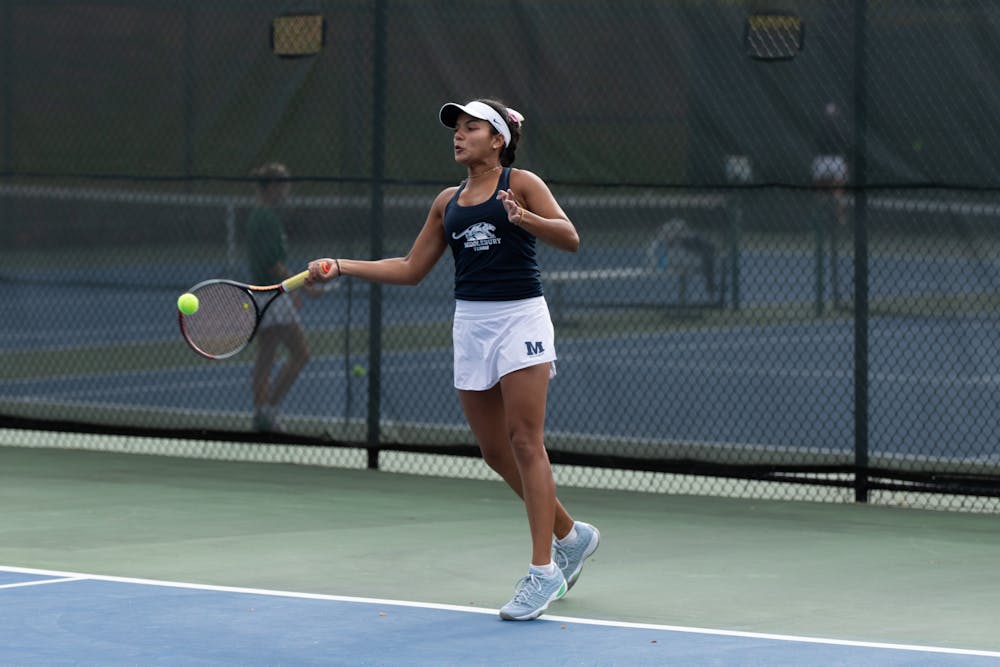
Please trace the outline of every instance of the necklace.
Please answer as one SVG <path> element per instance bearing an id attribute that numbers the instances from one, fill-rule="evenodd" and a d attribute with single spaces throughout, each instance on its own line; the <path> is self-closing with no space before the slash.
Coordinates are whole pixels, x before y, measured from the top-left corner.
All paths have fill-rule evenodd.
<path id="1" fill-rule="evenodd" d="M 490 169 L 479 174 L 473 175 L 468 176 L 467 180 L 471 181 L 475 179 L 481 178 L 491 174 L 501 169 L 500 164 Z"/>

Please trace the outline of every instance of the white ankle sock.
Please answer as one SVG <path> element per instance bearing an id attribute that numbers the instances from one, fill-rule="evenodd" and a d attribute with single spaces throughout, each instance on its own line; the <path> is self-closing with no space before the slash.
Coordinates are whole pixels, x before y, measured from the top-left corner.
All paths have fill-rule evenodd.
<path id="1" fill-rule="evenodd" d="M 548 564 L 540 565 L 531 564 L 528 570 L 534 573 L 539 574 L 545 577 L 551 577 L 557 572 L 556 564 L 550 561 Z"/>
<path id="2" fill-rule="evenodd" d="M 562 546 L 565 546 L 575 542 L 578 536 L 577 531 L 574 524 L 570 531 L 567 535 L 562 538 L 557 538 L 557 543 Z"/>

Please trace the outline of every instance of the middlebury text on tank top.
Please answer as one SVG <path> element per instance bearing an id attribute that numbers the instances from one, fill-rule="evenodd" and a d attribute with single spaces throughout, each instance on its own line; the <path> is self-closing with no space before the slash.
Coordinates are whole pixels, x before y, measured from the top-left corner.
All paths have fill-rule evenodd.
<path id="1" fill-rule="evenodd" d="M 455 265 L 455 299 L 475 301 L 511 301 L 542 296 L 542 286 L 535 248 L 536 240 L 533 235 L 509 222 L 504 205 L 494 195 L 483 203 L 472 206 L 460 206 L 457 200 L 467 183 L 463 182 L 447 205 L 444 220 L 445 235 L 453 253 Z M 503 168 L 496 191 L 509 189 L 510 168 Z"/>

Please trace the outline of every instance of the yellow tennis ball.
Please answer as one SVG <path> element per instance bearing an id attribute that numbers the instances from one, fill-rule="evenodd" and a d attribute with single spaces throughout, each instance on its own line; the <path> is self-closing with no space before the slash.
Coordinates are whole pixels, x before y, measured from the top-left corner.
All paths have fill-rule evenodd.
<path id="1" fill-rule="evenodd" d="M 177 306 L 180 312 L 186 315 L 190 315 L 198 311 L 199 305 L 199 300 L 193 293 L 184 293 L 177 299 Z"/>

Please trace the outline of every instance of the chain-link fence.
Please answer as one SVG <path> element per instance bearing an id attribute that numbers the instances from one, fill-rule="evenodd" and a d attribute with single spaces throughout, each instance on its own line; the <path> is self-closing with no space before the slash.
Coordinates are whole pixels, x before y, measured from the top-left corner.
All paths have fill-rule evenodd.
<path id="1" fill-rule="evenodd" d="M 1000 8 L 987 0 L 782 2 L 518 2 L 366 0 L 289 4 L 259 1 L 89 3 L 0 1 L 0 229 L 0 304 L 0 424 L 255 441 L 351 445 L 367 449 L 372 466 L 389 450 L 468 454 L 476 452 L 451 383 L 452 265 L 446 257 L 418 287 L 374 286 L 349 278 L 300 306 L 310 356 L 280 407 L 280 436 L 255 431 L 253 375 L 260 344 L 225 362 L 204 361 L 185 347 L 177 330 L 175 297 L 195 282 L 218 276 L 250 281 L 245 227 L 255 205 L 253 168 L 277 160 L 292 170 L 293 193 L 281 209 L 291 270 L 320 255 L 366 258 L 406 254 L 438 192 L 464 176 L 435 113 L 443 102 L 497 96 L 527 116 L 516 164 L 544 177 L 580 232 L 583 248 L 571 255 L 539 246 L 545 291 L 557 328 L 558 374 L 550 389 L 546 442 L 555 462 L 722 480 L 806 483 L 814 499 L 877 499 L 888 491 L 906 503 L 926 492 L 983 498 L 1000 496 L 997 405 L 1000 363 L 996 340 L 1000 246 L 996 117 L 1000 91 L 991 68 L 1000 35 Z"/>

